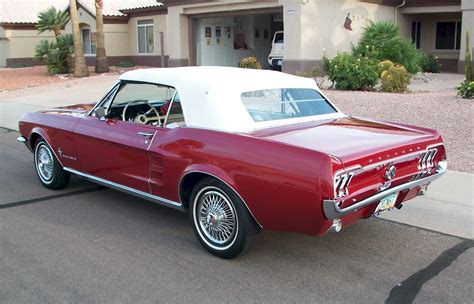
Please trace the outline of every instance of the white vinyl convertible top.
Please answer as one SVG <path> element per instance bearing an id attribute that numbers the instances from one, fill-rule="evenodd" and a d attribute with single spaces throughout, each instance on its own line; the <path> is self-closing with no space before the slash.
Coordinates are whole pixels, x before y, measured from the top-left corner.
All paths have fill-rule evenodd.
<path id="1" fill-rule="evenodd" d="M 275 71 L 246 69 L 226 67 L 200 67 L 159 68 L 135 70 L 123 73 L 119 80 L 145 82 L 171 86 L 178 91 L 180 98 L 186 125 L 190 127 L 204 128 L 236 133 L 242 133 L 269 127 L 330 118 L 335 118 L 345 116 L 339 112 L 332 114 L 270 121 L 254 122 L 241 100 L 241 94 L 250 91 L 285 88 L 307 88 L 314 89 L 321 93 L 313 79 L 301 77 Z"/>

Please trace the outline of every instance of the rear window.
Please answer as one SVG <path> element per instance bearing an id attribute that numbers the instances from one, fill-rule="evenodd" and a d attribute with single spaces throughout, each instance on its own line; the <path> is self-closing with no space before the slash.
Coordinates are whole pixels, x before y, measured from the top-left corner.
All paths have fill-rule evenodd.
<path id="1" fill-rule="evenodd" d="M 335 113 L 337 112 L 335 108 L 329 104 L 329 103 L 320 93 L 313 89 L 301 88 L 283 88 L 279 89 L 275 89 L 252 91 L 241 93 L 241 99 L 248 112 L 255 122 L 277 120 L 312 116 Z"/>

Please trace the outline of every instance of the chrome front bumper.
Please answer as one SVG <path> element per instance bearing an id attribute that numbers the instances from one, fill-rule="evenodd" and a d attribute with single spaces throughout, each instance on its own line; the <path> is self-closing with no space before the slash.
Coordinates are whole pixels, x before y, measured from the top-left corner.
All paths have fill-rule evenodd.
<path id="1" fill-rule="evenodd" d="M 352 205 L 345 208 L 339 207 L 339 203 L 334 200 L 323 200 L 323 207 L 324 213 L 326 218 L 330 220 L 340 218 L 351 213 L 361 209 L 373 203 L 378 201 L 384 197 L 391 194 L 410 189 L 429 183 L 438 178 L 446 172 L 447 168 L 447 161 L 440 161 L 436 169 L 436 173 L 430 176 L 416 180 L 405 183 L 383 191 L 376 194 Z"/>
<path id="2" fill-rule="evenodd" d="M 18 141 L 23 143 L 27 141 L 27 139 L 25 137 L 21 136 L 17 138 L 17 142 Z"/>

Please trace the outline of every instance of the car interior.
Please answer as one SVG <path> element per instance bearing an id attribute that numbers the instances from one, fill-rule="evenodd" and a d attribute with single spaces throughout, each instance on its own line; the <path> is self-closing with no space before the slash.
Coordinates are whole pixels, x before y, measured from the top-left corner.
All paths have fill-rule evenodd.
<path id="1" fill-rule="evenodd" d="M 105 114 L 105 118 L 121 120 L 133 123 L 144 124 L 159 126 L 165 126 L 171 128 L 185 125 L 184 117 L 181 106 L 179 95 L 173 87 L 147 83 L 139 83 L 125 82 L 120 84 L 106 98 L 100 106 L 106 108 Z"/>

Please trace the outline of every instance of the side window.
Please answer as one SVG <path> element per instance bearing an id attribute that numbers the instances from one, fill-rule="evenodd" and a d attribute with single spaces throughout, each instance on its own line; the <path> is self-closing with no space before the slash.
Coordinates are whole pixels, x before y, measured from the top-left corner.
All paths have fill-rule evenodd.
<path id="1" fill-rule="evenodd" d="M 161 126 L 164 122 L 166 115 L 168 106 L 175 92 L 175 88 L 167 86 L 147 83 L 122 83 L 117 90 L 112 101 L 105 101 L 109 103 L 107 116 L 108 118 L 122 120 L 137 123 Z"/>
<path id="2" fill-rule="evenodd" d="M 182 126 L 185 126 L 185 121 L 181 105 L 181 101 L 178 93 L 177 91 L 168 109 L 168 113 L 167 113 L 165 126 L 168 128 L 174 128 Z"/>

